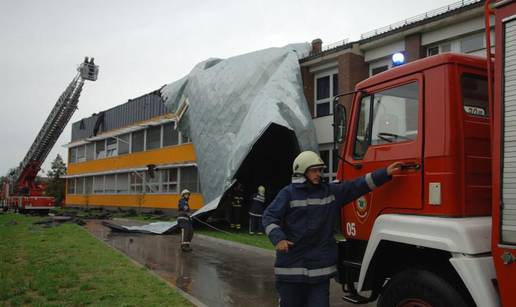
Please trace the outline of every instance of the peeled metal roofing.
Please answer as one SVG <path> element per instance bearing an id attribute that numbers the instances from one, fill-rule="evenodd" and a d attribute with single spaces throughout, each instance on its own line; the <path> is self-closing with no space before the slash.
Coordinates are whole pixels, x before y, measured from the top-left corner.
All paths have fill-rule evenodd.
<path id="1" fill-rule="evenodd" d="M 210 59 L 198 64 L 186 77 L 163 87 L 161 91 L 167 108 L 176 115 L 186 104 L 188 108 L 178 124 L 179 129 L 191 138 L 195 148 L 203 196 L 207 204 L 221 195 L 233 184 L 237 171 L 255 143 L 271 124 L 276 124 L 294 131 L 301 150 L 318 150 L 314 126 L 303 91 L 303 87 L 299 63 L 299 58 L 309 54 L 310 44 L 293 44 L 280 48 L 271 48 L 225 59 Z"/>

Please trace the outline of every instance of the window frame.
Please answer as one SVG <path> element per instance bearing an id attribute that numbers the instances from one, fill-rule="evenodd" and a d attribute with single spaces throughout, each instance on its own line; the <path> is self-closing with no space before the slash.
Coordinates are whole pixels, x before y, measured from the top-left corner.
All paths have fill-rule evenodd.
<path id="1" fill-rule="evenodd" d="M 417 142 L 420 137 L 422 127 L 421 118 L 421 114 L 423 106 L 423 88 L 424 84 L 417 74 L 397 81 L 395 84 L 387 84 L 380 88 L 376 88 L 365 94 L 361 94 L 356 98 L 360 100 L 357 114 L 354 115 L 355 119 L 353 135 L 353 142 L 351 146 L 351 155 L 354 160 L 363 160 L 365 157 L 369 148 L 379 146 L 391 146 L 399 144 L 405 144 L 411 142 Z M 412 83 L 417 84 L 417 108 L 418 106 L 417 115 L 417 133 L 414 139 L 407 140 L 400 138 L 400 141 L 377 144 L 372 144 L 371 132 L 374 124 L 374 110 L 368 114 L 369 118 L 368 126 L 366 130 L 365 138 L 366 146 L 361 155 L 357 155 L 356 149 L 357 145 L 357 137 L 359 130 L 360 118 L 362 106 L 362 100 L 365 98 L 369 98 L 369 109 L 374 102 L 374 95 L 386 91 L 398 88 Z"/>
<path id="2" fill-rule="evenodd" d="M 339 73 L 338 68 L 334 68 L 325 70 L 314 75 L 314 90 L 313 95 L 314 99 L 313 114 L 314 118 L 324 117 L 326 116 L 330 116 L 334 113 L 333 106 L 333 98 L 339 93 L 335 92 L 334 79 L 336 76 L 337 80 L 337 90 L 338 92 L 338 83 Z M 329 97 L 325 98 L 317 99 L 318 88 L 318 80 L 329 76 Z M 318 105 L 328 103 L 329 103 L 329 114 L 318 116 Z"/>

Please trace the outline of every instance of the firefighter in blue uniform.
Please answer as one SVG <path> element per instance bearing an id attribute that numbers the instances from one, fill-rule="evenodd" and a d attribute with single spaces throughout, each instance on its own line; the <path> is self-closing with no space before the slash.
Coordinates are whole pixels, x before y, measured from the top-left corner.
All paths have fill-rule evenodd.
<path id="1" fill-rule="evenodd" d="M 276 288 L 280 297 L 280 306 L 315 306 L 320 307 L 329 306 L 329 279 L 336 275 L 337 247 L 333 234 L 334 227 L 342 205 L 348 203 L 390 180 L 391 175 L 401 171 L 401 163 L 397 162 L 390 165 L 385 169 L 380 169 L 352 181 L 340 183 L 321 183 L 321 172 L 325 166 L 321 158 L 315 153 L 308 150 L 298 155 L 293 164 L 293 174 L 292 183 L 282 189 L 271 204 L 266 209 L 263 216 L 263 224 L 265 231 L 276 250 L 275 274 L 276 280 Z"/>
<path id="2" fill-rule="evenodd" d="M 188 203 L 190 195 L 190 191 L 186 189 L 181 192 L 181 197 L 178 203 L 178 216 L 177 220 L 178 224 L 182 230 L 181 237 L 181 249 L 186 252 L 190 252 L 192 249 L 190 245 L 193 236 L 193 232 L 192 221 L 190 216 L 191 210 Z"/>
<path id="3" fill-rule="evenodd" d="M 244 202 L 244 192 L 243 187 L 241 183 L 237 182 L 232 189 L 231 199 L 230 224 L 230 228 L 233 228 L 237 230 L 241 230 L 241 212 L 242 206 Z"/>
<path id="4" fill-rule="evenodd" d="M 259 234 L 263 234 L 262 228 L 263 230 L 262 223 L 262 217 L 265 206 L 265 189 L 262 185 L 258 187 L 258 192 L 254 194 L 251 200 L 249 215 L 250 216 L 249 223 L 249 234 L 254 235 L 255 233 Z"/>

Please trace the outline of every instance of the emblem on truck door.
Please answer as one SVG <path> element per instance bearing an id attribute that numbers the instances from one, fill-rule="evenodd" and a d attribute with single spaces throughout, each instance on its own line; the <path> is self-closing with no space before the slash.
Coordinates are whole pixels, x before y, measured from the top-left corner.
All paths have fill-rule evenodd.
<path id="1" fill-rule="evenodd" d="M 363 222 L 367 216 L 368 214 L 368 202 L 365 196 L 360 196 L 355 202 L 355 211 L 360 221 Z"/>

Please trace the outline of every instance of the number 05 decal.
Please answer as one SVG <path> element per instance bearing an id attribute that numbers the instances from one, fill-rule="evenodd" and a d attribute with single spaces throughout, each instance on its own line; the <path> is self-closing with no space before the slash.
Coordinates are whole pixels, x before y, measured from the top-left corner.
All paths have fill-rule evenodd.
<path id="1" fill-rule="evenodd" d="M 356 230 L 355 223 L 346 223 L 346 232 L 348 236 L 352 236 L 352 237 L 356 236 Z"/>

